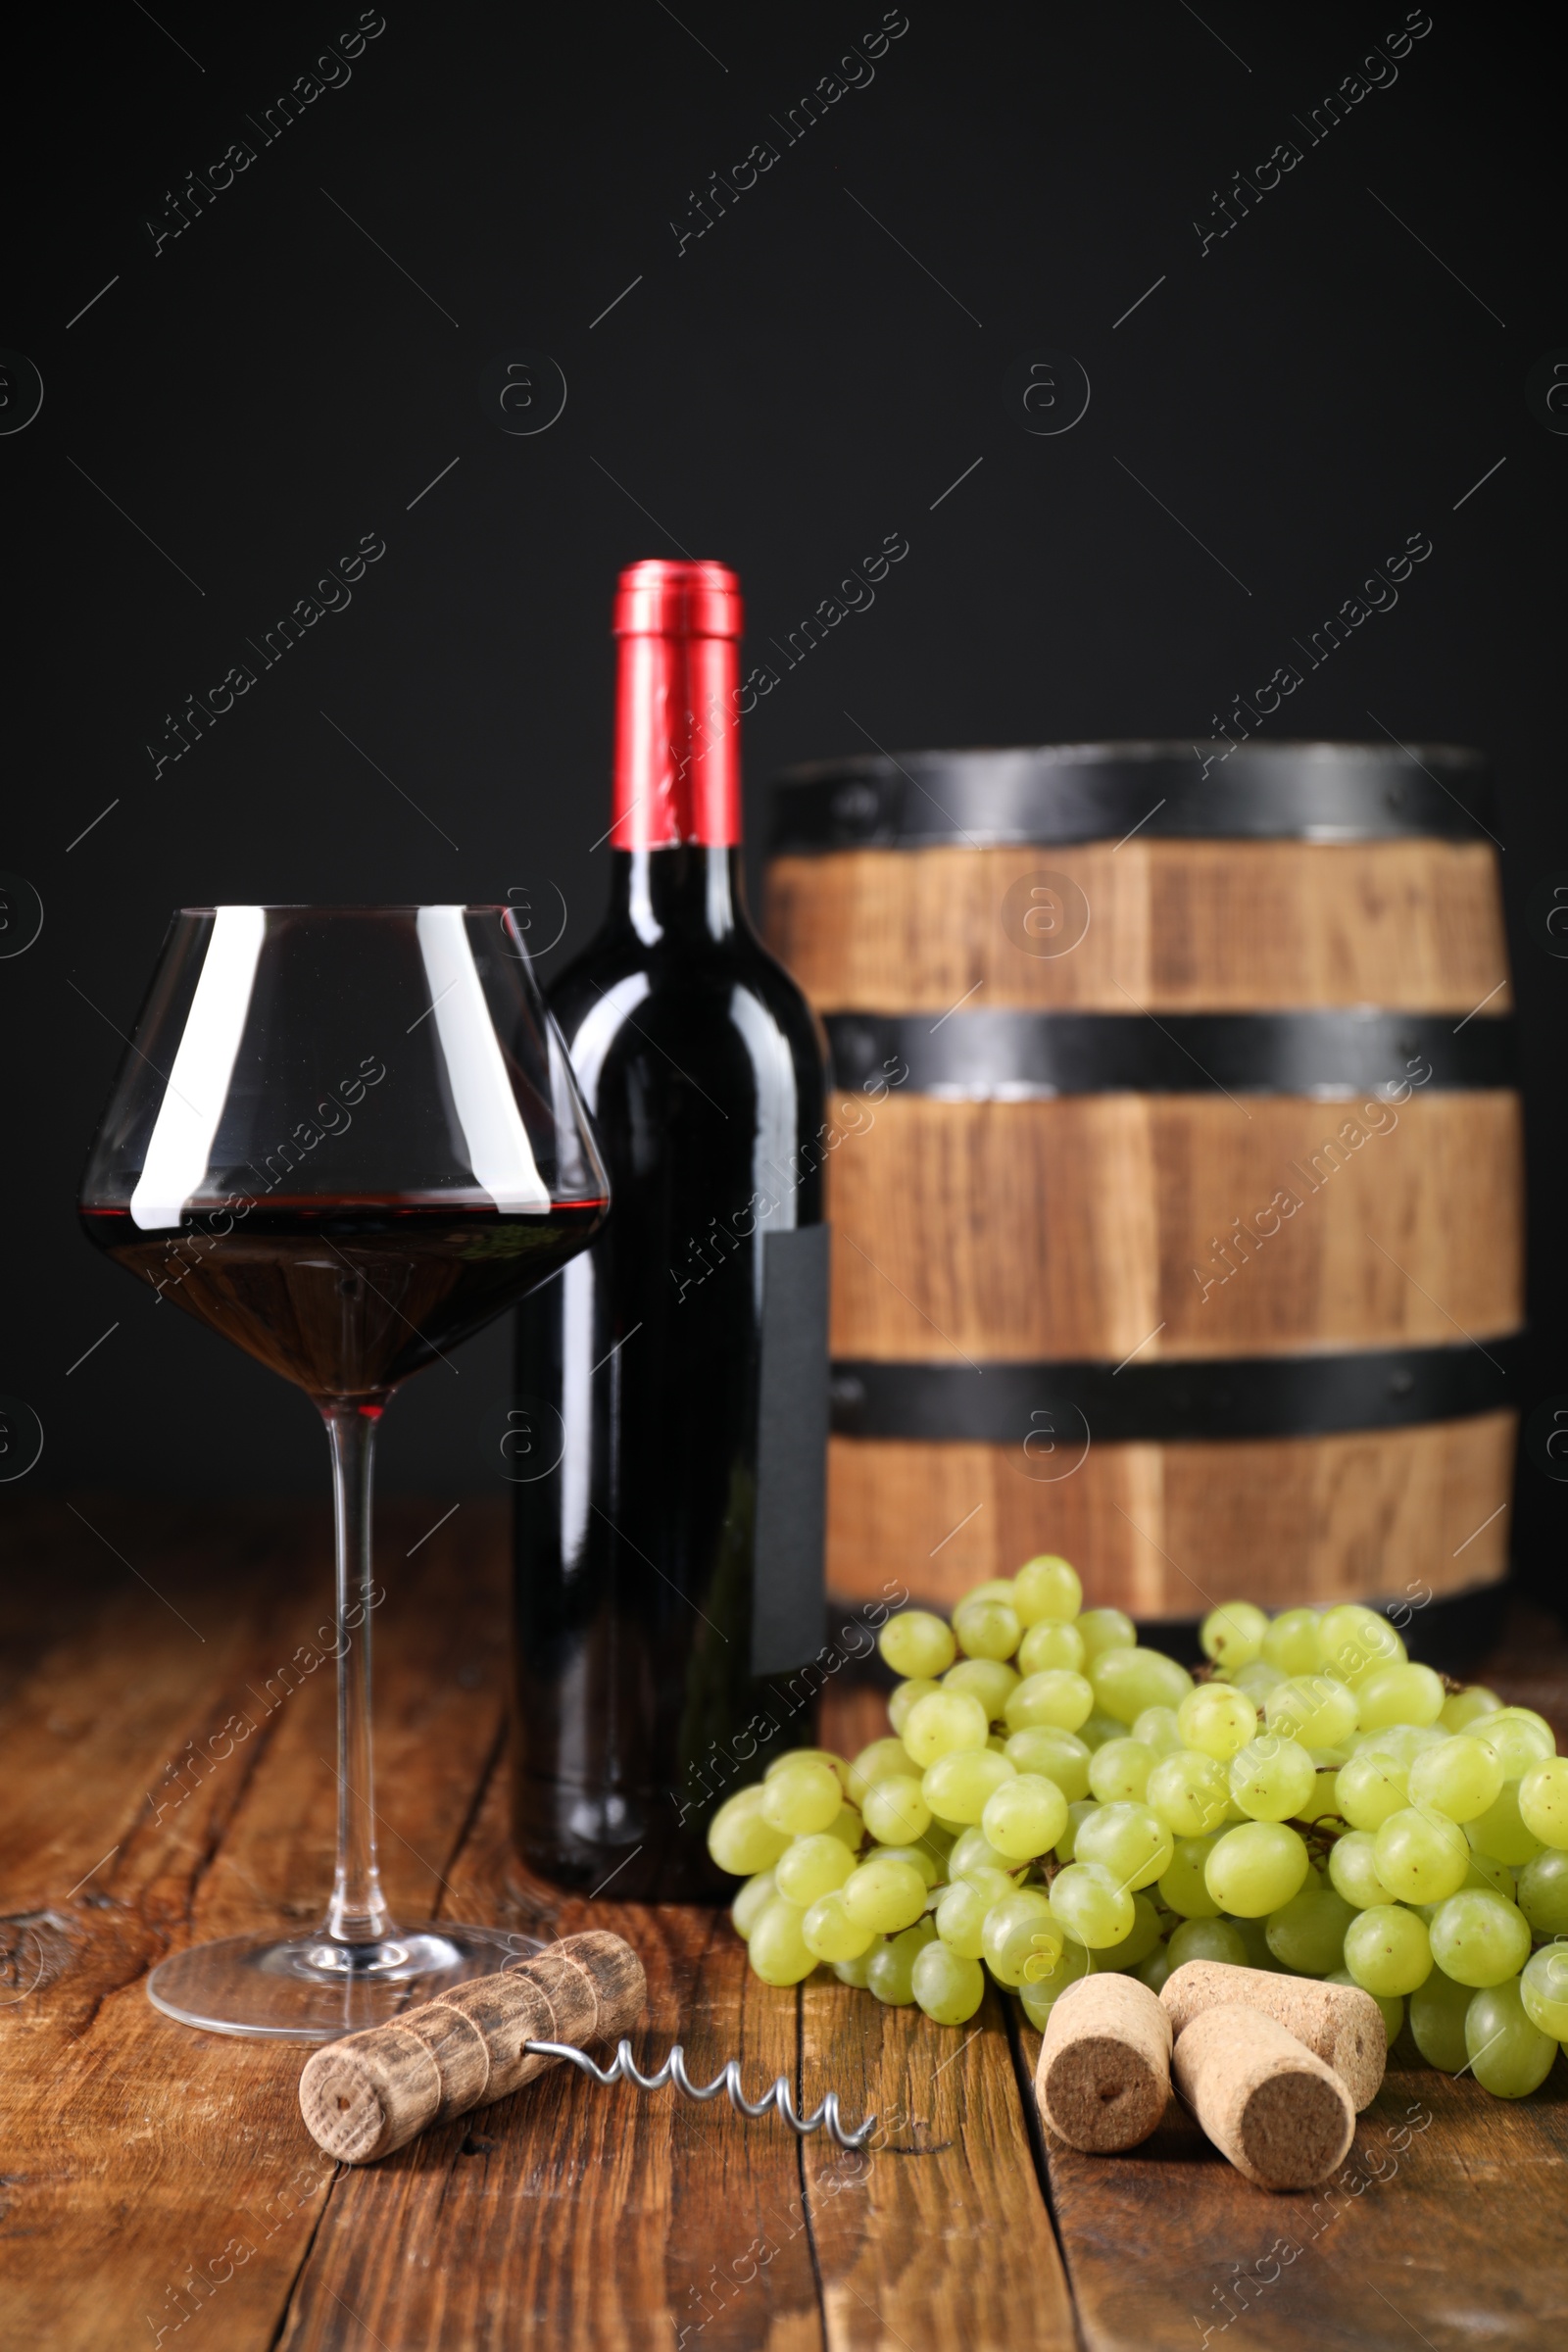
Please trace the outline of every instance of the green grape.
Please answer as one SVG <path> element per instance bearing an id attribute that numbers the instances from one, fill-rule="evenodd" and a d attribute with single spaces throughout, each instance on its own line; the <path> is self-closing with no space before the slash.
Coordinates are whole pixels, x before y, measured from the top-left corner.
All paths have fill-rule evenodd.
<path id="1" fill-rule="evenodd" d="M 1076 1622 L 1085 1645 L 1086 1660 L 1091 1662 L 1109 1648 L 1131 1648 L 1137 1644 L 1137 1631 L 1132 1619 L 1117 1608 L 1093 1608 L 1081 1613 Z"/>
<path id="2" fill-rule="evenodd" d="M 947 1877 L 952 1882 L 977 1869 L 991 1869 L 1011 1874 L 1016 1873 L 1018 1865 L 991 1843 L 981 1824 L 965 1827 L 955 1841 L 948 1859 Z"/>
<path id="3" fill-rule="evenodd" d="M 1069 1802 L 1088 1795 L 1091 1751 L 1076 1735 L 1039 1725 L 1011 1733 L 1003 1749 L 1020 1773 L 1038 1774 L 1055 1782 Z"/>
<path id="4" fill-rule="evenodd" d="M 1184 1918 L 1192 1919 L 1215 1917 L 1222 1907 L 1208 1891 L 1205 1873 L 1207 1859 L 1216 1838 L 1211 1837 L 1178 1838 L 1174 1845 L 1172 1859 L 1157 1884 L 1156 1891 L 1165 1908 Z"/>
<path id="5" fill-rule="evenodd" d="M 1464 1831 L 1446 1816 L 1428 1808 L 1408 1806 L 1389 1816 L 1374 1835 L 1374 1858 L 1378 1876 L 1397 1901 L 1412 1903 L 1441 1902 L 1462 1887 L 1471 1862 Z"/>
<path id="6" fill-rule="evenodd" d="M 856 1867 L 856 1860 L 842 1840 L 825 1832 L 796 1838 L 773 1871 L 778 1893 L 805 1910 L 821 1895 L 840 1888 Z"/>
<path id="7" fill-rule="evenodd" d="M 940 1940 L 926 1943 L 916 1957 L 911 1974 L 912 1994 L 922 2010 L 938 2024 L 956 2026 L 966 2022 L 979 2009 L 985 1993 L 985 1976 L 976 1959 L 961 1957 Z"/>
<path id="8" fill-rule="evenodd" d="M 1352 1737 L 1357 1728 L 1358 1712 L 1356 1696 L 1347 1685 L 1321 1670 L 1309 1677 L 1291 1678 L 1270 1690 L 1263 1709 L 1268 1728 L 1295 1739 L 1302 1747 L 1330 1747 Z"/>
<path id="9" fill-rule="evenodd" d="M 1106 1741 L 1092 1754 L 1089 1779 L 1092 1793 L 1102 1802 L 1142 1800 L 1155 1762 L 1154 1752 L 1133 1738 L 1125 1737 Z"/>
<path id="10" fill-rule="evenodd" d="M 1212 1755 L 1189 1750 L 1163 1756 L 1150 1776 L 1144 1793 L 1145 1801 L 1176 1838 L 1195 1838 L 1218 1828 L 1225 1819 L 1229 1802 L 1229 1782 L 1225 1766 Z"/>
<path id="11" fill-rule="evenodd" d="M 802 1935 L 805 1945 L 816 1958 L 834 1963 L 855 1959 L 869 1950 L 875 1938 L 872 1932 L 852 1920 L 845 1909 L 841 1890 L 832 1890 L 815 1899 L 806 1911 L 802 1923 Z"/>
<path id="12" fill-rule="evenodd" d="M 1407 1770 L 1417 1755 L 1441 1743 L 1446 1735 L 1435 1726 L 1397 1725 L 1377 1730 L 1358 1733 L 1350 1743 L 1352 1755 L 1376 1753 L 1399 1764 Z"/>
<path id="13" fill-rule="evenodd" d="M 1236 1671 L 1232 1679 L 1233 1687 L 1242 1691 L 1259 1705 L 1265 1700 L 1269 1691 L 1287 1678 L 1280 1668 L 1261 1657 Z"/>
<path id="14" fill-rule="evenodd" d="M 1518 1804 L 1522 1825 L 1545 1846 L 1556 1850 L 1568 1849 L 1568 1757 L 1551 1756 L 1533 1765 L 1520 1779 Z"/>
<path id="15" fill-rule="evenodd" d="M 1151 1704 L 1177 1706 L 1194 1686 L 1189 1672 L 1177 1662 L 1157 1650 L 1139 1647 L 1110 1647 L 1091 1657 L 1087 1670 L 1097 1709 L 1113 1717 L 1123 1727 L 1130 1725 L 1138 1713 Z"/>
<path id="16" fill-rule="evenodd" d="M 1527 2096 L 1543 2083 L 1558 2053 L 1557 2040 L 1533 2023 L 1525 2007 L 1519 1980 L 1478 1990 L 1472 1997 L 1465 2021 L 1465 2039 L 1475 2080 L 1494 2095 L 1511 2098 Z"/>
<path id="17" fill-rule="evenodd" d="M 1016 1657 L 1017 1668 L 1024 1677 L 1054 1669 L 1081 1672 L 1085 1661 L 1085 1644 L 1076 1625 L 1052 1619 L 1043 1619 L 1029 1627 L 1022 1639 Z"/>
<path id="18" fill-rule="evenodd" d="M 1310 1882 L 1300 1892 L 1266 1918 L 1265 1933 L 1269 1949 L 1285 1970 L 1299 1976 L 1325 1978 L 1343 1965 L 1346 1936 L 1359 1912 L 1334 1889 L 1311 1886 Z"/>
<path id="19" fill-rule="evenodd" d="M 1519 1974 L 1531 1951 L 1531 1929 L 1521 1909 L 1490 1889 L 1464 1888 L 1438 1905 L 1428 1927 L 1434 1962 L 1454 1982 L 1475 1988 L 1492 1986 Z"/>
<path id="20" fill-rule="evenodd" d="M 1067 1825 L 1056 1842 L 1055 1853 L 1060 1862 L 1068 1862 L 1074 1860 L 1077 1833 L 1083 1822 L 1092 1818 L 1100 1809 L 1098 1800 L 1090 1799 L 1069 1801 Z"/>
<path id="21" fill-rule="evenodd" d="M 1406 1767 L 1374 1749 L 1350 1756 L 1336 1777 L 1335 1801 L 1338 1811 L 1356 1831 L 1374 1832 L 1393 1814 L 1409 1804 Z"/>
<path id="22" fill-rule="evenodd" d="M 1249 1965 L 1248 1946 L 1234 1923 L 1221 1917 L 1185 1919 L 1171 1934 L 1167 1947 L 1172 1970 L 1191 1961 L 1216 1962 L 1241 1967 Z"/>
<path id="23" fill-rule="evenodd" d="M 1253 1821 L 1282 1822 L 1296 1815 L 1316 1790 L 1316 1769 L 1307 1750 L 1291 1738 L 1269 1732 L 1246 1744 L 1232 1759 L 1229 1769 L 1229 1790 L 1234 1801 Z"/>
<path id="24" fill-rule="evenodd" d="M 941 1873 L 936 1857 L 922 1840 L 906 1846 L 873 1847 L 865 1857 L 867 1861 L 895 1861 L 912 1867 L 921 1877 L 924 1885 L 928 1890 L 937 1884 Z"/>
<path id="25" fill-rule="evenodd" d="M 1330 1881 L 1335 1890 L 1355 1908 L 1364 1909 L 1391 1904 L 1396 1899 L 1377 1874 L 1373 1836 L 1368 1832 L 1356 1831 L 1341 1837 L 1331 1850 L 1328 1867 Z"/>
<path id="26" fill-rule="evenodd" d="M 1495 1693 L 1484 1686 L 1469 1686 L 1446 1696 L 1439 1718 L 1440 1725 L 1450 1733 L 1456 1734 L 1476 1726 L 1481 1718 L 1500 1709 L 1502 1703 Z"/>
<path id="27" fill-rule="evenodd" d="M 1348 1929 L 1344 1940 L 1344 1964 L 1358 1984 L 1375 1995 L 1409 1994 L 1425 1982 L 1433 1967 L 1428 1926 L 1413 1912 L 1396 1903 L 1360 1910 Z"/>
<path id="28" fill-rule="evenodd" d="M 1004 1721 L 1007 1699 L 1019 1684 L 1020 1677 L 1011 1665 L 989 1658 L 963 1658 L 947 1671 L 942 1679 L 942 1689 L 966 1692 L 979 1700 L 985 1710 L 990 1724 Z"/>
<path id="29" fill-rule="evenodd" d="M 1001 1984 L 1015 1988 L 1023 1984 L 1030 1969 L 1049 1974 L 1058 1955 L 1063 1941 L 1063 1929 L 1054 1916 L 1051 1903 L 1039 1888 L 1014 1891 L 989 1910 L 982 1929 L 982 1950 L 986 1963 Z"/>
<path id="30" fill-rule="evenodd" d="M 1017 1775 L 994 1790 L 984 1806 L 980 1824 L 989 1842 L 1013 1863 L 1031 1860 L 1052 1850 L 1065 1829 L 1068 1816 L 1068 1802 L 1055 1783 L 1039 1775 Z"/>
<path id="31" fill-rule="evenodd" d="M 832 1769 L 840 1782 L 841 1789 L 847 1789 L 850 1767 L 848 1761 L 833 1751 L 819 1747 L 799 1747 L 786 1750 L 768 1764 L 763 1775 L 764 1781 L 770 1781 L 783 1772 L 787 1772 L 803 1762 L 810 1762 L 825 1765 Z"/>
<path id="32" fill-rule="evenodd" d="M 927 1887 L 921 1872 L 912 1862 L 874 1855 L 857 1867 L 840 1891 L 846 1912 L 855 1923 L 876 1934 L 891 1935 L 908 1927 L 923 1913 Z"/>
<path id="33" fill-rule="evenodd" d="M 1098 1969 L 1133 1973 L 1161 1940 L 1161 1926 L 1158 1912 L 1147 1894 L 1140 1893 L 1134 1896 L 1134 1924 L 1127 1936 L 1115 1944 L 1096 1953 L 1095 1964 Z"/>
<path id="34" fill-rule="evenodd" d="M 1232 1920 L 1247 1948 L 1249 1967 L 1269 1973 L 1279 1973 L 1279 1965 L 1269 1947 L 1266 1936 L 1266 1916 L 1237 1917 Z"/>
<path id="35" fill-rule="evenodd" d="M 773 1867 L 791 1842 L 789 1832 L 775 1828 L 761 1812 L 765 1784 L 740 1789 L 720 1806 L 710 1824 L 707 1842 L 710 1854 L 720 1869 L 734 1876 L 748 1877 Z"/>
<path id="36" fill-rule="evenodd" d="M 1023 2007 L 1032 2025 L 1043 2032 L 1055 2001 L 1081 1977 L 1093 1972 L 1097 1965 L 1092 1955 L 1072 1937 L 1065 1938 L 1054 1957 L 1048 1947 L 1048 1939 L 1042 1936 L 1042 1949 L 1030 1955 L 1021 1984 L 1016 1988 Z"/>
<path id="37" fill-rule="evenodd" d="M 1323 1661 L 1339 1679 L 1354 1688 L 1379 1669 L 1405 1661 L 1406 1652 L 1403 1641 L 1385 1617 L 1362 1604 L 1346 1603 L 1327 1609 L 1319 1623 L 1319 1637 Z"/>
<path id="38" fill-rule="evenodd" d="M 966 1599 L 954 1610 L 953 1630 L 961 1650 L 969 1657 L 1002 1661 L 1011 1657 L 1018 1647 L 1022 1630 L 1016 1611 L 1008 1602 L 999 1599 Z"/>
<path id="39" fill-rule="evenodd" d="M 897 1685 L 887 1701 L 889 1717 L 896 1734 L 901 1735 L 910 1712 L 921 1698 L 941 1690 L 941 1683 L 927 1678 L 911 1678 Z"/>
<path id="40" fill-rule="evenodd" d="M 1251 1820 L 1222 1834 L 1211 1848 L 1205 1866 L 1205 1884 L 1219 1909 L 1239 1918 L 1260 1919 L 1286 1904 L 1301 1887 L 1308 1869 L 1308 1850 L 1298 1833 L 1279 1822 Z"/>
<path id="41" fill-rule="evenodd" d="M 970 1694 L 940 1689 L 921 1697 L 907 1717 L 904 1729 L 904 1742 L 916 1770 L 922 1772 L 944 1755 L 986 1748 L 990 1724 L 981 1702 Z"/>
<path id="42" fill-rule="evenodd" d="M 958 1605 L 985 1599 L 1000 1599 L 1013 1605 L 1016 1590 L 1015 1581 L 1010 1578 L 994 1578 L 982 1582 L 968 1589 L 959 1598 Z"/>
<path id="43" fill-rule="evenodd" d="M 850 1802 L 857 1807 L 863 1806 L 866 1790 L 879 1780 L 918 1770 L 900 1737 L 878 1739 L 859 1751 L 850 1765 L 847 1787 Z"/>
<path id="44" fill-rule="evenodd" d="M 865 1951 L 849 1960 L 832 1963 L 832 1972 L 840 1982 L 859 1989 L 867 1988 L 867 1971 L 875 1945 L 875 1938 L 867 1945 Z"/>
<path id="45" fill-rule="evenodd" d="M 922 1838 L 931 1825 L 932 1810 L 925 1799 L 920 1779 L 912 1775 L 899 1775 L 876 1784 L 867 1791 L 863 1812 L 864 1823 L 872 1838 L 882 1844 L 912 1843 Z"/>
<path id="46" fill-rule="evenodd" d="M 1519 1780 L 1533 1763 L 1550 1758 L 1555 1753 L 1555 1738 L 1550 1726 L 1532 1710 L 1504 1706 L 1489 1716 L 1474 1735 L 1494 1750 L 1502 1760 L 1505 1781 Z"/>
<path id="47" fill-rule="evenodd" d="M 854 1853 L 858 1853 L 861 1840 L 863 1825 L 862 1816 L 853 1804 L 847 1803 L 842 1806 L 838 1815 L 830 1825 L 827 1834 L 838 1838 Z"/>
<path id="48" fill-rule="evenodd" d="M 1308 1608 L 1287 1610 L 1271 1621 L 1263 1638 L 1261 1648 L 1261 1659 L 1290 1676 L 1311 1672 L 1323 1662 L 1317 1612 Z"/>
<path id="49" fill-rule="evenodd" d="M 1402 2027 L 1406 2006 L 1401 1996 L 1380 1995 L 1369 1995 L 1376 2001 L 1383 2018 L 1387 2049 L 1392 2049 Z M 1356 1981 L 1348 1969 L 1341 1968 L 1327 1974 L 1324 1983 L 1353 1986 Z M 1428 1983 L 1440 1973 L 1435 1968 Z"/>
<path id="50" fill-rule="evenodd" d="M 947 1945 L 961 1957 L 977 1961 L 983 1954 L 983 1927 L 991 1910 L 1017 1890 L 1012 1880 L 1003 1872 L 977 1865 L 971 1872 L 950 1884 L 941 1896 L 934 1914 L 938 1935 Z"/>
<path id="51" fill-rule="evenodd" d="M 1470 2055 L 1465 2042 L 1465 2020 L 1475 1990 L 1448 1978 L 1436 1964 L 1428 1977 L 1409 1998 L 1408 2013 L 1412 2036 L 1422 2057 L 1433 2067 L 1451 2076 L 1467 2069 Z"/>
<path id="52" fill-rule="evenodd" d="M 953 1633 L 943 1619 L 931 1612 L 908 1608 L 891 1617 L 880 1631 L 879 1648 L 890 1669 L 903 1678 L 937 1679 L 954 1661 L 957 1649 Z"/>
<path id="53" fill-rule="evenodd" d="M 815 1758 L 787 1759 L 763 1781 L 760 1811 L 764 1820 L 773 1828 L 799 1838 L 826 1830 L 837 1817 L 844 1798 L 837 1773 L 827 1764 Z"/>
<path id="54" fill-rule="evenodd" d="M 1469 1874 L 1465 1884 L 1471 1886 L 1486 1886 L 1511 1900 L 1515 1900 L 1515 1874 L 1508 1866 L 1490 1857 L 1481 1855 L 1472 1848 Z"/>
<path id="55" fill-rule="evenodd" d="M 741 1938 L 747 1940 L 757 1917 L 776 1891 L 774 1870 L 768 1870 L 752 1875 L 738 1892 L 730 1910 L 731 1922 Z"/>
<path id="56" fill-rule="evenodd" d="M 866 1986 L 877 1999 L 887 2005 L 908 2006 L 914 2002 L 913 1970 L 921 1954 L 934 1940 L 934 1929 L 929 1921 L 923 1921 L 896 1935 L 873 1950 L 869 1956 L 866 1974 Z"/>
<path id="57" fill-rule="evenodd" d="M 1161 1943 L 1132 1972 L 1158 1996 L 1172 1972 L 1173 1964 L 1168 1943 Z"/>
<path id="58" fill-rule="evenodd" d="M 1205 1656 L 1228 1673 L 1259 1659 L 1269 1622 L 1265 1612 L 1250 1602 L 1238 1600 L 1219 1604 L 1204 1617 L 1200 1628 L 1200 1642 Z"/>
<path id="59" fill-rule="evenodd" d="M 961 1750 L 947 1754 L 927 1768 L 921 1783 L 922 1792 L 933 1813 L 945 1820 L 966 1824 L 979 1822 L 991 1794 L 1003 1784 L 1016 1778 L 1015 1768 L 1005 1756 L 988 1748 L 977 1751 Z"/>
<path id="60" fill-rule="evenodd" d="M 1181 1701 L 1175 1717 L 1184 1745 L 1225 1764 L 1256 1736 L 1259 1712 L 1251 1699 L 1244 1692 L 1220 1681 L 1195 1687 Z"/>
<path id="61" fill-rule="evenodd" d="M 1518 1875 L 1517 1901 L 1536 1935 L 1554 1936 L 1568 1936 L 1568 1854 L 1547 1848 L 1533 1858 Z"/>
<path id="62" fill-rule="evenodd" d="M 1520 1987 L 1525 2012 L 1532 2024 L 1560 2042 L 1568 2042 L 1568 1947 L 1550 1944 L 1536 1952 L 1524 1966 Z"/>
<path id="63" fill-rule="evenodd" d="M 803 1933 L 804 1913 L 800 1907 L 776 1894 L 758 1914 L 753 1924 L 748 1949 L 751 1968 L 765 1984 L 781 1986 L 802 1982 L 816 1965 L 816 1955 L 807 1945 Z"/>
<path id="64" fill-rule="evenodd" d="M 1010 1732 L 1036 1727 L 1055 1729 L 1071 1733 L 1079 1731 L 1094 1709 L 1094 1692 L 1087 1678 L 1069 1669 L 1047 1669 L 1023 1679 L 1005 1701 L 1004 1718 Z"/>
<path id="65" fill-rule="evenodd" d="M 1132 1737 L 1152 1749 L 1157 1759 L 1179 1751 L 1185 1744 L 1175 1709 L 1160 1704 L 1145 1708 L 1135 1719 L 1131 1728 Z"/>
<path id="66" fill-rule="evenodd" d="M 1082 1585 L 1074 1569 L 1058 1554 L 1039 1554 L 1021 1568 L 1014 1579 L 1015 1596 L 1014 1604 L 1023 1625 L 1030 1627 L 1041 1621 L 1067 1622 L 1077 1618 L 1082 1604 Z"/>
<path id="67" fill-rule="evenodd" d="M 1408 1775 L 1409 1802 L 1429 1807 L 1459 1823 L 1466 1823 L 1490 1809 L 1500 1793 L 1505 1781 L 1500 1760 L 1480 1739 L 1455 1735 L 1423 1751 L 1410 1765 Z"/>
<path id="68" fill-rule="evenodd" d="M 1102 1866 L 1115 1883 L 1135 1891 L 1159 1880 L 1173 1858 L 1174 1840 L 1171 1832 L 1151 1807 L 1131 1800 L 1105 1803 L 1078 1826 L 1073 1858 L 1076 1864 Z"/>
<path id="69" fill-rule="evenodd" d="M 1354 1688 L 1361 1731 L 1380 1731 L 1396 1725 L 1426 1727 L 1436 1724 L 1446 1695 L 1441 1678 L 1432 1668 L 1408 1662 L 1377 1669 Z"/>
<path id="70" fill-rule="evenodd" d="M 1520 1781 L 1510 1780 L 1505 1783 L 1496 1800 L 1487 1811 L 1464 1825 L 1464 1834 L 1477 1853 L 1518 1869 L 1534 1859 L 1542 1846 L 1522 1818 L 1519 1801 Z"/>
<path id="71" fill-rule="evenodd" d="M 1124 1737 L 1127 1727 L 1120 1720 L 1096 1709 L 1079 1728 L 1079 1735 L 1091 1751 L 1095 1750 L 1108 1740 Z"/>
<path id="72" fill-rule="evenodd" d="M 1125 1940 L 1137 1921 L 1134 1897 L 1110 1871 L 1098 1863 L 1076 1861 L 1056 1874 L 1049 1894 L 1049 1907 L 1059 1928 L 1092 1951 L 1102 1952 Z"/>

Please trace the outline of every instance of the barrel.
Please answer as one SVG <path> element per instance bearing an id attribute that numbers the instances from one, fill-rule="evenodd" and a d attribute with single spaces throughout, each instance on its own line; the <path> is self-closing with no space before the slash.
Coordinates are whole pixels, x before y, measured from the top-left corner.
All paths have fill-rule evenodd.
<path id="1" fill-rule="evenodd" d="M 1446 746 L 1219 743 L 1079 745 L 852 758 L 789 770 L 776 787 L 763 927 L 825 1024 L 835 1080 L 826 1150 L 833 1244 L 828 1585 L 836 1598 L 869 1600 L 894 1579 L 939 1606 L 1046 1548 L 1075 1559 L 1092 1598 L 1153 1624 L 1190 1619 L 1231 1595 L 1273 1606 L 1357 1597 L 1454 1622 L 1505 1577 L 1523 1289 L 1522 1133 L 1496 850 L 1481 756 Z"/>

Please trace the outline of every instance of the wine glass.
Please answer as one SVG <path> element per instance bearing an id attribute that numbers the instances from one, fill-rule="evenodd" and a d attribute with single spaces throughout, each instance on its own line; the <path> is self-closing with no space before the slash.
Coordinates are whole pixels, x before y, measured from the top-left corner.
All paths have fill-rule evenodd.
<path id="1" fill-rule="evenodd" d="M 543 1006 L 514 914 L 501 906 L 334 907 L 228 906 L 176 913 L 83 1177 L 79 1213 L 90 1239 L 139 1280 L 306 1391 L 322 1415 L 330 1442 L 335 1503 L 338 1823 L 335 1881 L 320 1928 L 308 1935 L 232 1936 L 172 1954 L 151 1974 L 150 1997 L 172 2018 L 220 2032 L 315 2041 L 357 2030 L 533 1946 L 499 1930 L 445 1921 L 399 1929 L 379 1888 L 370 1732 L 371 1477 L 375 1427 L 394 1389 L 547 1278 L 588 1243 L 609 1208 L 609 1186 L 562 1038 Z"/>

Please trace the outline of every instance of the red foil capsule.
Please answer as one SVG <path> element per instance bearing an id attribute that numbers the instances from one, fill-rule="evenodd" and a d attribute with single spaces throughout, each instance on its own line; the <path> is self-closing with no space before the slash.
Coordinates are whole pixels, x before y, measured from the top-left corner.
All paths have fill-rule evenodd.
<path id="1" fill-rule="evenodd" d="M 619 850 L 654 849 L 685 843 L 726 847 L 740 842 L 739 647 L 743 618 L 737 574 L 718 562 L 648 560 L 629 566 L 620 574 L 612 623 L 618 646 L 616 735 L 611 846 Z"/>

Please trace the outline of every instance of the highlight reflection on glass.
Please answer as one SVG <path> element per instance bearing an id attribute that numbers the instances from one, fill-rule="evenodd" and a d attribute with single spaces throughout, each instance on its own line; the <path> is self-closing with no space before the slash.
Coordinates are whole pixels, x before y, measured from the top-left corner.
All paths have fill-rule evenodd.
<path id="1" fill-rule="evenodd" d="M 515 918 L 503 907 L 446 906 L 397 908 L 223 906 L 175 916 L 83 1179 L 79 1213 L 92 1242 L 155 1291 L 306 1391 L 322 1414 L 332 1448 L 336 1523 L 338 1698 L 338 1851 L 334 1886 L 321 1927 L 311 1936 L 231 1937 L 172 1954 L 151 1976 L 151 1998 L 185 2024 L 308 2041 L 342 2034 L 504 1961 L 520 1941 L 499 1931 L 444 1921 L 400 1930 L 389 1916 L 377 1874 L 370 1742 L 370 1489 L 375 1427 L 394 1389 L 555 1272 L 590 1240 L 608 1208 L 608 1185 L 564 1046 L 540 1002 Z"/>

